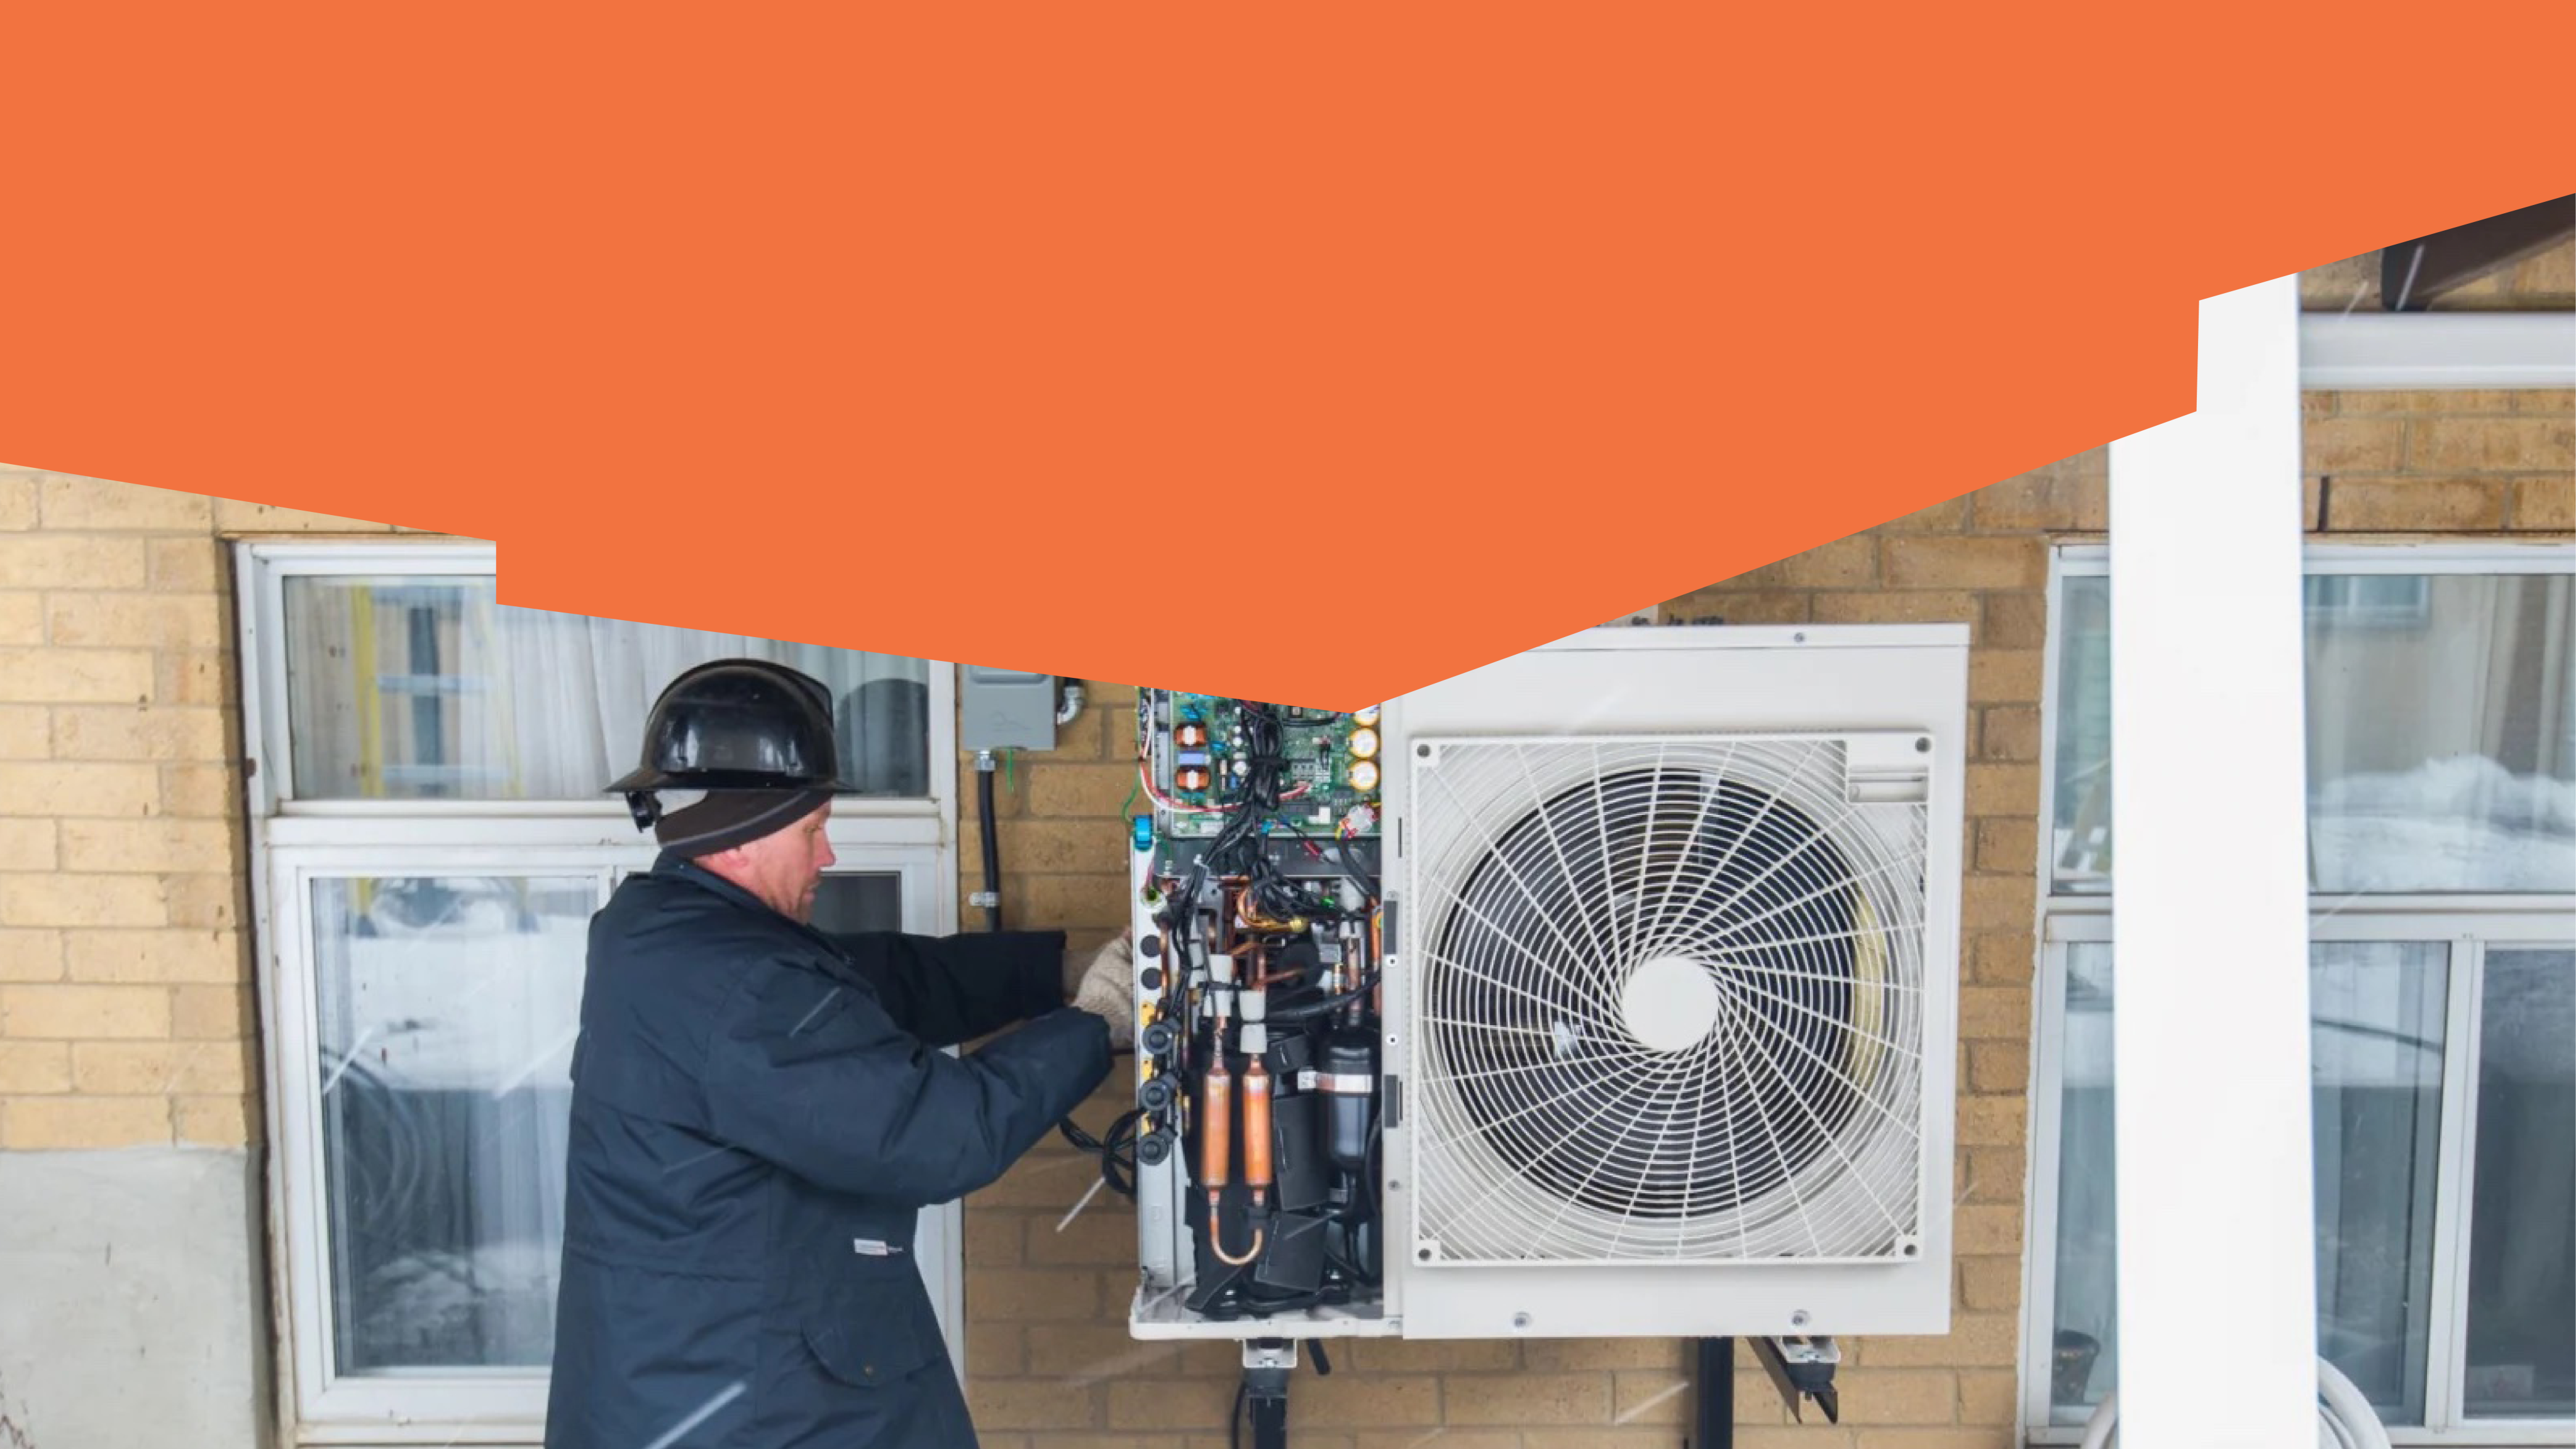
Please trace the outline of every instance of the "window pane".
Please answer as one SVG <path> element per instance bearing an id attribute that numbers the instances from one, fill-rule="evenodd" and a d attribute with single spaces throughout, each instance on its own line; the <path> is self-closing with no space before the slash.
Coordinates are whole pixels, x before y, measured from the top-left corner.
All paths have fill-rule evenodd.
<path id="1" fill-rule="evenodd" d="M 903 931 L 901 877 L 897 873 L 837 873 L 824 875 L 817 891 L 811 925 L 829 935 Z"/>
<path id="2" fill-rule="evenodd" d="M 2466 1412 L 2473 1417 L 2567 1417 L 2576 1414 L 2576 951 L 2489 949 L 2482 994 L 2467 1322 Z"/>
<path id="3" fill-rule="evenodd" d="M 569 1102 L 569 1055 L 577 1025 L 588 921 L 599 901 L 595 878 L 386 877 L 318 880 L 312 888 L 325 1167 L 337 1371 L 353 1375 L 423 1367 L 544 1369 L 550 1360 Z"/>
<path id="4" fill-rule="evenodd" d="M 2109 579 L 2095 576 L 2064 579 L 2059 606 L 2052 863 L 2054 889 L 2060 893 L 2085 893 L 2109 890 L 2111 862 Z"/>
<path id="5" fill-rule="evenodd" d="M 2307 581 L 2307 657 L 2312 867 L 2319 892 L 2566 891 L 2576 887 L 2576 624 L 2576 578 L 2565 576 L 2380 576 L 2311 576 Z"/>
<path id="6" fill-rule="evenodd" d="M 2423 1423 L 2447 949 L 2438 943 L 2318 943 L 2311 951 L 2312 1057 L 2320 1351 L 2351 1377 L 2388 1423 Z M 2117 1377 L 2110 945 L 2085 942 L 2068 947 L 2058 1184 L 2057 1271 L 2051 1390 L 2052 1422 L 2079 1425 Z"/>
<path id="7" fill-rule="evenodd" d="M 2312 946 L 2312 1056 L 2319 1347 L 2391 1424 L 2423 1424 L 2440 1120 L 2447 948 L 2439 943 L 2321 943 Z"/>
<path id="8" fill-rule="evenodd" d="M 673 677 L 692 665 L 722 657 L 773 658 L 830 684 L 845 774 L 869 794 L 918 797 L 929 793 L 928 664 L 914 659 L 501 606 L 491 577 L 297 577 L 285 580 L 286 660 L 295 792 L 302 799 L 607 800 L 602 788 L 635 765 L 650 703 Z"/>

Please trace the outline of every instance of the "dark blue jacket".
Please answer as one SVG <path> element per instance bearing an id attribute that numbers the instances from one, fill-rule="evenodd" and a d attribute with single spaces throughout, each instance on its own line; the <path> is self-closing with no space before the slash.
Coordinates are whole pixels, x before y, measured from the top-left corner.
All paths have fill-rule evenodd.
<path id="1" fill-rule="evenodd" d="M 976 1442 L 929 1298 L 910 1254 L 917 1210 L 989 1185 L 1106 1077 L 1107 1027 L 1095 1016 L 1061 1008 L 1062 936 L 1052 933 L 831 938 L 797 923 L 715 875 L 665 854 L 650 874 L 627 880 L 593 921 L 573 1080 L 564 1242 L 546 1442 L 550 1449 L 944 1449 Z M 1029 1024 L 960 1060 L 937 1050 L 1025 1018 Z"/>

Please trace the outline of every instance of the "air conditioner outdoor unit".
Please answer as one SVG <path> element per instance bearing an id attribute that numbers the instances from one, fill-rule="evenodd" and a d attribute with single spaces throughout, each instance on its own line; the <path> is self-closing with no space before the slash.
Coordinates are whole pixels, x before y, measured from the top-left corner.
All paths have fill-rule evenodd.
<path id="1" fill-rule="evenodd" d="M 1604 627 L 1534 649 L 1348 717 L 1148 692 L 1138 743 L 1158 812 L 1137 834 L 1138 929 L 1165 1053 L 1138 1052 L 1141 1099 L 1171 1105 L 1139 1126 L 1165 1139 L 1137 1168 L 1142 1281 L 1130 1325 L 1139 1336 L 1249 1339 L 1944 1334 L 1949 1323 L 1954 1078 L 1968 647 L 1964 625 L 1821 627 Z M 1247 1071 L 1263 1078 L 1260 1132 L 1278 1183 L 1249 1207 L 1228 1157 L 1206 1210 L 1207 1126 Z M 1260 841 L 1193 855 L 1227 830 L 1228 731 L 1250 727 L 1249 758 L 1290 761 Z M 1271 1269 L 1268 1256 L 1309 1231 L 1322 1238 L 1321 1266 Z M 1299 924 L 1320 944 L 1319 1007 L 1293 1005 L 1307 956 Z M 1302 1157 L 1345 1164 L 1329 1186 L 1288 1187 Z M 1211 1105 L 1200 1076 L 1213 1061 L 1228 1090 Z M 1353 1170 L 1350 1131 L 1367 1122 L 1365 1167 Z"/>

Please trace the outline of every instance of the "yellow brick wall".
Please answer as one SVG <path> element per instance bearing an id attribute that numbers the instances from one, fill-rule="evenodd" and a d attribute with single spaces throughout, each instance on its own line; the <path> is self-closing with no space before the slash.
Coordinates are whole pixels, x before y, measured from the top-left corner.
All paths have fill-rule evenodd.
<path id="1" fill-rule="evenodd" d="M 240 728 L 228 538 L 275 533 L 386 533 L 386 526 L 76 476 L 0 467 L 0 1151 L 171 1144 L 245 1147 L 258 1131 L 257 1056 L 246 911 L 246 841 L 241 818 Z"/>
<path id="2" fill-rule="evenodd" d="M 1738 1350 L 1738 1444 L 1748 1449 L 1999 1449 L 2014 1442 L 2023 1238 L 2047 565 L 2052 541 L 2100 537 L 2107 526 L 2107 452 L 2098 449 L 1669 601 L 1670 614 L 1738 623 L 1954 621 L 1972 625 L 1972 727 L 1964 891 L 1954 1327 L 1946 1338 L 1846 1342 L 1842 1427 L 1788 1425 L 1768 1381 Z M 1064 1232 L 1055 1225 L 1092 1179 L 1091 1161 L 1051 1140 L 966 1208 L 968 1353 L 976 1418 L 991 1449 L 1046 1449 L 1135 1444 L 1150 1449 L 1210 1449 L 1223 1444 L 1238 1368 L 1233 1346 L 1162 1347 L 1131 1342 L 1121 1325 L 1133 1284 L 1133 1210 L 1106 1192 Z M 1691 1413 L 1684 1343 L 1637 1341 L 1352 1344 L 1335 1350 L 1333 1376 L 1298 1375 L 1290 1404 L 1297 1444 L 1327 1449 L 1671 1449 Z M 2576 524 L 2576 393 L 2309 394 L 2308 525 L 2336 536 L 2565 535 Z M 1066 929 L 1079 946 L 1103 939 L 1124 923 L 1121 837 L 1131 801 L 1134 690 L 1093 684 L 1093 707 L 1050 755 L 1020 757 L 999 813 L 1011 924 Z M 1116 1077 L 1081 1113 L 1096 1131 L 1124 1108 Z M 966 808 L 960 894 L 978 887 L 981 849 Z"/>

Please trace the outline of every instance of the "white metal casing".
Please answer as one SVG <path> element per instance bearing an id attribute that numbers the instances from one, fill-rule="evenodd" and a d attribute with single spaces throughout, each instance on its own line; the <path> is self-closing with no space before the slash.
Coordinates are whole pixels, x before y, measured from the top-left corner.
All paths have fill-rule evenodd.
<path id="1" fill-rule="evenodd" d="M 1947 1333 L 1949 1320 L 1960 879 L 1967 723 L 1967 629 L 1963 624 L 1818 627 L 1613 627 L 1591 630 L 1399 697 L 1385 711 L 1386 798 L 1391 829 L 1384 881 L 1394 920 L 1386 996 L 1386 1071 L 1406 1099 L 1399 1122 L 1386 1128 L 1389 1313 L 1412 1338 Z M 1512 1263 L 1421 1262 L 1415 1250 L 1419 1133 L 1416 946 L 1431 913 L 1412 898 L 1415 861 L 1407 855 L 1423 804 L 1413 763 L 1421 743 L 1482 738 L 1564 739 L 1853 734 L 1907 731 L 1930 737 L 1923 893 L 1919 1228 L 1912 1257 L 1867 1261 Z"/>

